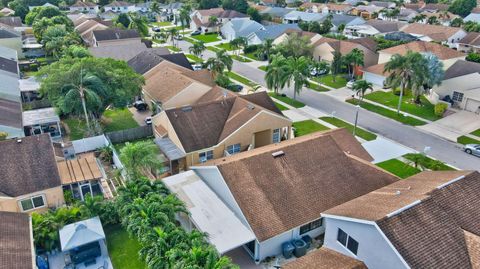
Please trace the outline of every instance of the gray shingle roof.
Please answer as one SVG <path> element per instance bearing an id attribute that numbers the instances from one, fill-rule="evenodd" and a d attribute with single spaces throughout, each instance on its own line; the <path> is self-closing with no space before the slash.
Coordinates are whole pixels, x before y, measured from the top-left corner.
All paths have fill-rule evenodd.
<path id="1" fill-rule="evenodd" d="M 0 229 L 0 268 L 5 269 L 33 269 L 33 253 L 32 246 L 33 244 L 30 229 L 30 218 L 28 214 L 22 213 L 6 212 L 0 211 L 0 218 L 1 222 Z"/>
<path id="2" fill-rule="evenodd" d="M 140 38 L 139 34 L 136 30 L 132 29 L 125 30 L 119 29 L 108 29 L 104 30 L 97 30 L 93 31 L 93 35 L 94 35 L 96 40 L 98 41 L 113 40 L 125 39 L 134 38 Z"/>
<path id="3" fill-rule="evenodd" d="M 444 80 L 445 80 L 474 73 L 480 73 L 480 63 L 478 63 L 467 61 L 461 60 L 457 60 L 455 63 L 446 70 L 444 76 Z"/>
<path id="4" fill-rule="evenodd" d="M 183 53 L 170 54 L 169 49 L 161 48 L 151 48 L 140 53 L 135 56 L 128 61 L 128 65 L 133 68 L 136 72 L 140 74 L 144 74 L 156 66 L 163 61 L 166 60 L 173 63 L 188 69 L 193 70 L 191 64 Z"/>
<path id="5" fill-rule="evenodd" d="M 281 24 L 277 25 L 273 25 L 265 26 L 264 30 L 259 30 L 251 34 L 255 34 L 261 41 L 268 39 L 274 39 L 281 35 L 286 31 L 291 29 L 301 31 L 297 24 Z"/>

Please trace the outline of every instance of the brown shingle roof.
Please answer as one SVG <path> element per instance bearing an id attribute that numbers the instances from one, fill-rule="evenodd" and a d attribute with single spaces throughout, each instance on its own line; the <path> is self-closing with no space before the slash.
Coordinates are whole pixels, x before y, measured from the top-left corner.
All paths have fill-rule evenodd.
<path id="1" fill-rule="evenodd" d="M 361 40 L 357 41 L 352 41 L 340 40 L 324 37 L 323 37 L 316 41 L 313 45 L 313 47 L 316 47 L 322 44 L 327 43 L 336 51 L 338 51 L 343 55 L 350 53 L 353 49 L 358 48 L 361 46 L 365 47 L 367 49 L 371 50 L 371 47 L 376 46 L 371 42 L 367 40 L 370 38 L 361 38 Z"/>
<path id="2" fill-rule="evenodd" d="M 391 73 L 386 72 L 385 74 L 384 71 L 384 70 L 386 63 L 381 63 L 383 64 L 379 64 L 367 67 L 368 68 L 363 68 L 363 71 L 387 77 Z"/>
<path id="3" fill-rule="evenodd" d="M 281 267 L 284 269 L 350 269 L 367 269 L 366 265 L 361 261 L 324 247 L 315 250 L 300 258 Z"/>
<path id="4" fill-rule="evenodd" d="M 428 36 L 434 40 L 439 42 L 446 41 L 452 36 L 463 29 L 459 28 L 439 25 L 433 25 L 417 23 L 407 25 L 404 29 L 403 27 L 402 31 L 411 34 L 423 35 Z"/>
<path id="5" fill-rule="evenodd" d="M 50 138 L 49 134 L 41 134 L 43 135 L 30 136 L 22 138 L 20 143 L 13 139 L 0 141 L 0 173 L 2 176 L 2 180 L 0 180 L 0 192 L 11 197 L 15 197 L 47 189 L 59 186 L 61 186 L 60 179 L 55 159 L 53 147 Z"/>
<path id="6" fill-rule="evenodd" d="M 0 218 L 1 222 L 0 229 L 0 268 L 5 269 L 30 269 L 34 268 L 33 263 L 33 255 L 30 218 L 28 214 L 23 213 L 3 212 L 0 211 Z"/>
<path id="7" fill-rule="evenodd" d="M 468 253 L 470 258 L 470 262 L 472 266 L 472 269 L 476 269 L 480 268 L 480 236 L 474 234 L 467 231 L 464 231 L 465 240 L 467 247 Z"/>
<path id="8" fill-rule="evenodd" d="M 398 180 L 398 178 L 372 165 L 366 161 L 344 152 L 364 150 L 358 142 L 352 143 L 355 138 L 344 129 L 339 129 L 333 131 L 316 133 L 294 139 L 244 152 L 222 159 L 213 160 L 203 165 L 207 166 L 216 165 L 256 236 L 259 241 L 263 241 L 294 228 L 319 218 L 321 213 L 333 207 Z M 284 155 L 274 158 L 271 153 L 282 151 Z"/>
<path id="9" fill-rule="evenodd" d="M 219 14 L 225 10 L 222 8 L 213 8 L 209 9 L 197 10 L 200 15 L 205 16 L 215 16 Z"/>
<path id="10" fill-rule="evenodd" d="M 480 45 L 480 33 L 476 32 L 470 32 L 463 38 L 458 42 L 462 44 L 476 45 L 476 46 Z"/>
<path id="11" fill-rule="evenodd" d="M 437 56 L 441 60 L 445 60 L 465 56 L 465 53 L 452 49 L 436 43 L 431 42 L 419 41 L 414 41 L 409 43 L 400 45 L 382 50 L 379 52 L 393 55 L 395 54 L 406 55 L 408 51 L 423 53 L 429 52 Z"/>
<path id="12" fill-rule="evenodd" d="M 444 11 L 447 11 L 449 9 L 449 5 L 447 4 L 433 3 L 429 3 L 422 7 L 423 10 Z"/>
<path id="13" fill-rule="evenodd" d="M 7 126 L 15 128 L 22 128 L 22 107 L 20 102 L 17 102 L 1 98 L 0 99 L 0 125 Z"/>

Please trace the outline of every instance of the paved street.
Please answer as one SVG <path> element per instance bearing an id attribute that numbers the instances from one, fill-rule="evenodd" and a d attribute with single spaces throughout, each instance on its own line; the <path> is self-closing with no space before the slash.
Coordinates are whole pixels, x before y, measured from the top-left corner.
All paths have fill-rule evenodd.
<path id="1" fill-rule="evenodd" d="M 359 120 L 359 126 L 418 151 L 423 151 L 425 147 L 431 147 L 427 154 L 442 161 L 461 169 L 474 170 L 480 170 L 480 158 L 468 155 L 461 150 L 461 146 L 457 144 L 410 126 L 404 125 L 396 121 L 381 116 L 363 109 L 361 109 Z M 335 116 L 349 122 L 353 122 L 355 113 L 356 107 L 332 97 L 326 94 L 304 89 L 297 99 L 309 106 L 329 114 L 335 111 Z M 234 61 L 233 71 L 248 78 L 253 81 L 265 86 L 264 76 L 264 72 L 248 64 Z M 179 46 L 182 50 L 187 51 L 190 44 L 186 42 L 180 42 Z M 205 51 L 203 57 L 207 58 L 215 55 L 210 51 Z M 293 91 L 286 88 L 283 92 L 292 97 Z"/>

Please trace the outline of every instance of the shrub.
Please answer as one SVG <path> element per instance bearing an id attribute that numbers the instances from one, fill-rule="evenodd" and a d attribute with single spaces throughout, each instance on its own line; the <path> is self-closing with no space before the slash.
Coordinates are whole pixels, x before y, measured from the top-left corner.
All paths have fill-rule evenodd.
<path id="1" fill-rule="evenodd" d="M 0 132 L 0 141 L 3 140 L 4 140 L 8 137 L 8 133 L 6 132 Z"/>
<path id="2" fill-rule="evenodd" d="M 254 52 L 258 50 L 259 46 L 257 45 L 249 45 L 244 48 L 244 53 L 246 54 Z"/>
<path id="3" fill-rule="evenodd" d="M 434 107 L 434 111 L 435 115 L 439 117 L 443 116 L 444 112 L 447 110 L 448 106 L 446 103 L 441 102 L 437 103 Z"/>
<path id="4" fill-rule="evenodd" d="M 38 65 L 39 64 L 34 63 L 30 64 L 30 71 L 38 71 Z"/>
<path id="5" fill-rule="evenodd" d="M 218 78 L 215 79 L 215 83 L 221 87 L 226 88 L 228 88 L 232 83 L 229 78 L 229 77 L 222 74 L 216 77 Z"/>

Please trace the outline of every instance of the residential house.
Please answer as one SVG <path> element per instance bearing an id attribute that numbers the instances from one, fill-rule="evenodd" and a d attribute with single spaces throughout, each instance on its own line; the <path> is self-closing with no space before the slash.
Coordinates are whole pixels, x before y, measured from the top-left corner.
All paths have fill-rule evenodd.
<path id="1" fill-rule="evenodd" d="M 118 17 L 118 13 L 112 10 L 108 10 L 108 11 L 103 12 L 99 14 L 99 16 L 101 19 L 110 21 L 116 19 L 114 18 Z"/>
<path id="2" fill-rule="evenodd" d="M 166 4 L 160 6 L 162 12 L 160 15 L 161 19 L 165 21 L 175 21 L 177 16 L 179 15 L 180 10 L 183 5 L 183 3 L 181 2 L 174 2 Z"/>
<path id="3" fill-rule="evenodd" d="M 421 7 L 421 11 L 424 11 L 434 13 L 444 12 L 449 10 L 449 4 L 433 3 L 430 3 L 426 4 Z"/>
<path id="4" fill-rule="evenodd" d="M 480 50 L 480 33 L 474 32 L 470 32 L 464 37 L 460 40 L 458 41 L 457 45 L 457 49 L 460 51 L 467 53 L 472 52 L 476 52 L 477 54 Z"/>
<path id="5" fill-rule="evenodd" d="M 17 57 L 21 59 L 25 57 L 24 56 L 22 49 L 22 37 L 21 33 L 16 31 L 3 28 L 1 28 L 0 31 L 0 46 L 2 47 L 9 48 L 16 51 Z"/>
<path id="6" fill-rule="evenodd" d="M 346 40 L 340 40 L 329 38 L 324 37 L 316 41 L 313 45 L 313 56 L 315 60 L 322 61 L 332 62 L 334 57 L 334 52 L 337 51 L 344 55 L 348 54 L 354 49 L 358 49 L 364 52 L 364 66 L 368 67 L 374 65 L 378 62 L 378 56 L 376 52 L 376 42 L 369 38 L 362 38 Z"/>
<path id="7" fill-rule="evenodd" d="M 200 30 L 202 33 L 217 32 L 219 31 L 221 26 L 230 21 L 235 19 L 239 19 L 250 20 L 249 16 L 234 10 L 225 10 L 222 8 L 211 8 L 213 9 L 199 10 L 194 11 L 191 15 L 190 27 L 192 31 Z M 210 20 L 211 17 L 217 17 L 217 23 L 212 23 Z"/>
<path id="8" fill-rule="evenodd" d="M 2 268 L 17 269 L 36 269 L 36 259 L 33 240 L 33 234 L 31 218 L 28 214 L 0 211 L 0 217 L 2 224 L 0 227 L 0 259 Z"/>
<path id="9" fill-rule="evenodd" d="M 266 20 L 271 21 L 277 23 L 282 23 L 284 16 L 289 13 L 293 11 L 294 9 L 289 8 L 277 7 L 269 7 L 265 9 L 264 9 L 259 12 L 262 16 L 263 17 L 268 17 L 268 19 Z"/>
<path id="10" fill-rule="evenodd" d="M 45 3 L 41 5 L 31 6 L 27 7 L 30 9 L 28 10 L 31 10 L 38 7 L 50 7 L 57 8 L 59 7 L 55 5 L 48 2 Z"/>
<path id="11" fill-rule="evenodd" d="M 433 16 L 437 20 L 440 25 L 446 26 L 450 26 L 451 21 L 455 20 L 453 19 L 461 18 L 461 17 L 448 11 L 434 12 L 423 11 L 423 12 L 419 13 L 425 16 L 425 19 L 419 22 L 424 24 L 428 23 L 430 19 L 434 19 Z"/>
<path id="12" fill-rule="evenodd" d="M 208 188 L 219 198 L 213 207 L 226 206 L 239 221 L 254 235 L 254 239 L 242 229 L 241 239 L 231 233 L 222 234 L 222 245 L 216 245 L 217 238 L 208 239 L 219 249 L 239 249 L 246 252 L 257 262 L 282 253 L 282 244 L 303 237 L 315 238 L 324 234 L 325 226 L 321 214 L 329 209 L 397 181 L 398 178 L 369 163 L 373 159 L 345 128 L 324 132 L 320 132 L 272 144 L 230 156 L 212 160 L 201 165 L 191 167 L 191 172 L 177 175 L 177 180 L 165 179 L 166 185 L 174 192 L 179 191 L 171 181 L 197 182 L 204 188 Z M 204 232 L 222 230 L 225 223 L 214 218 L 206 220 L 202 223 L 198 211 L 194 208 L 189 216 L 179 215 L 180 223 L 200 224 L 196 228 Z M 185 191 L 178 197 L 188 204 L 197 201 L 195 191 Z M 200 225 L 210 229 L 201 230 Z M 182 179 L 183 174 L 188 177 Z"/>
<path id="13" fill-rule="evenodd" d="M 417 23 L 413 23 L 408 25 L 402 29 L 402 31 L 415 36 L 419 38 L 420 40 L 429 42 L 434 41 L 442 43 L 447 45 L 450 47 L 455 47 L 457 42 L 467 35 L 467 33 L 463 29 L 459 28 L 440 25 L 433 25 Z"/>
<path id="14" fill-rule="evenodd" d="M 52 140 L 58 141 L 61 140 L 61 132 L 60 119 L 53 107 L 45 107 L 47 108 L 42 108 L 24 111 L 22 114 L 22 122 L 24 131 L 26 136 L 42 134 L 47 133 L 51 135 Z"/>
<path id="15" fill-rule="evenodd" d="M 369 5 L 371 6 L 382 7 L 388 9 L 394 9 L 396 7 L 396 3 L 395 2 L 381 1 L 371 1 Z"/>
<path id="16" fill-rule="evenodd" d="M 333 32 L 338 32 L 340 25 L 344 25 L 346 27 L 344 28 L 356 25 L 360 25 L 365 24 L 365 20 L 363 18 L 355 16 L 339 14 L 333 14 L 331 19 L 332 27 L 330 30 Z M 323 22 L 326 18 L 325 18 L 321 21 Z"/>
<path id="17" fill-rule="evenodd" d="M 95 19 L 87 19 L 83 20 L 83 18 L 73 23 L 78 22 L 78 23 L 74 28 L 79 34 L 83 41 L 87 46 L 93 46 L 94 44 L 93 35 L 93 31 L 100 30 L 105 30 L 109 29 L 109 23 L 108 23 L 104 21 L 99 21 Z"/>
<path id="18" fill-rule="evenodd" d="M 20 17 L 16 16 L 14 17 L 0 17 L 0 27 L 10 29 L 8 30 L 13 30 L 20 31 L 24 26 Z"/>
<path id="19" fill-rule="evenodd" d="M 30 136 L 18 139 L 11 139 L 0 141 L 0 173 L 2 176 L 0 183 L 0 211 L 22 212 L 44 211 L 49 208 L 61 206 L 65 203 L 60 179 L 55 158 L 54 151 L 49 134 L 40 134 L 42 135 Z"/>
<path id="20" fill-rule="evenodd" d="M 400 8 L 400 12 L 396 17 L 396 18 L 398 21 L 409 22 L 413 20 L 419 13 L 415 10 L 408 8 Z"/>
<path id="21" fill-rule="evenodd" d="M 136 43 L 132 43 L 118 44 L 107 45 L 95 47 L 89 47 L 88 49 L 90 53 L 94 56 L 98 58 L 110 58 L 118 60 L 128 61 L 129 60 L 140 53 L 148 49 L 146 45 L 141 42 Z M 169 49 L 164 48 L 165 51 Z"/>
<path id="22" fill-rule="evenodd" d="M 461 60 L 460 59 L 446 70 L 442 83 L 440 85 L 434 86 L 430 95 L 431 99 L 437 102 L 440 100 L 451 100 L 453 106 L 457 108 L 473 112 L 480 112 L 480 64 L 478 63 Z"/>
<path id="23" fill-rule="evenodd" d="M 108 4 L 103 7 L 105 12 L 123 13 L 134 12 L 136 11 L 135 5 L 136 4 L 123 1 L 112 1 L 114 2 Z"/>
<path id="24" fill-rule="evenodd" d="M 472 12 L 463 19 L 464 22 L 468 22 L 471 21 L 476 23 L 480 23 L 480 9 L 473 9 Z"/>
<path id="25" fill-rule="evenodd" d="M 360 4 L 363 4 L 367 1 L 361 0 L 346 0 L 342 3 L 345 4 L 353 6 L 356 6 Z"/>
<path id="26" fill-rule="evenodd" d="M 246 38 L 250 34 L 265 28 L 263 25 L 255 21 L 251 20 L 240 19 L 240 20 L 235 19 L 226 23 L 221 27 L 220 31 L 224 39 L 228 41 L 241 37 Z"/>
<path id="27" fill-rule="evenodd" d="M 167 61 L 177 65 L 186 69 L 193 70 L 191 65 L 185 54 L 181 53 L 170 54 L 169 50 L 164 48 L 150 48 L 138 54 L 132 58 L 127 62 L 130 67 L 136 72 L 143 75 L 156 66 L 162 62 Z"/>
<path id="28" fill-rule="evenodd" d="M 325 211 L 322 215 L 327 227 L 324 242 L 325 247 L 361 261 L 370 269 L 385 268 L 477 268 L 479 255 L 478 246 L 480 239 L 480 232 L 478 224 L 480 216 L 480 206 L 478 198 L 480 187 L 480 173 L 471 171 L 426 171 L 406 179 L 398 181 L 338 206 Z"/>
<path id="29" fill-rule="evenodd" d="M 300 22 L 318 22 L 327 17 L 328 16 L 327 14 L 317 13 L 313 13 L 305 12 L 294 10 L 283 16 L 283 23 L 286 24 L 297 24 Z"/>
<path id="30" fill-rule="evenodd" d="M 266 40 L 274 40 L 280 36 L 287 31 L 294 31 L 301 32 L 302 30 L 295 24 L 275 24 L 273 25 L 268 25 L 264 27 L 264 28 L 252 33 L 247 36 L 248 42 L 250 44 L 261 44 Z"/>
<path id="31" fill-rule="evenodd" d="M 84 1 L 77 1 L 77 2 L 69 7 L 70 12 L 75 13 L 75 12 L 86 13 L 97 14 L 99 11 L 99 5 L 92 2 Z"/>
<path id="32" fill-rule="evenodd" d="M 367 269 L 366 265 L 361 261 L 354 258 L 329 249 L 325 247 L 321 247 L 320 249 L 312 251 L 306 255 L 288 263 L 281 267 L 284 269 L 309 269 L 313 268 L 318 269 Z"/>
<path id="33" fill-rule="evenodd" d="M 368 20 L 364 24 L 348 25 L 346 26 L 344 31 L 345 35 L 353 38 L 360 37 L 365 37 L 382 36 L 386 34 L 399 31 L 408 24 L 404 22 L 395 21 L 373 20 Z"/>
<path id="34" fill-rule="evenodd" d="M 305 39 L 312 45 L 316 42 L 322 38 L 322 36 L 316 33 L 304 31 L 291 30 L 287 30 L 273 41 L 273 45 L 277 45 L 283 43 L 290 35 L 295 34 L 297 38 Z"/>
<path id="35" fill-rule="evenodd" d="M 445 70 L 454 64 L 457 60 L 464 60 L 466 55 L 463 53 L 436 43 L 421 41 L 416 41 L 404 44 L 378 51 L 379 54 L 378 59 L 378 64 L 363 69 L 363 78 L 369 82 L 379 86 L 385 86 L 385 81 L 389 74 L 384 72 L 385 65 L 391 58 L 394 54 L 406 55 L 408 51 L 417 52 L 424 54 L 431 53 L 437 57 L 443 64 Z"/>
<path id="36" fill-rule="evenodd" d="M 385 8 L 377 6 L 372 6 L 360 5 L 359 6 L 355 6 L 350 12 L 350 14 L 355 16 L 359 16 L 366 20 L 376 19 L 381 11 Z"/>
<path id="37" fill-rule="evenodd" d="M 121 45 L 136 44 L 141 43 L 141 37 L 139 33 L 134 29 L 129 29 L 125 30 L 119 29 L 107 29 L 103 30 L 93 30 L 93 37 L 92 42 L 94 47 L 108 46 L 115 45 Z"/>
<path id="38" fill-rule="evenodd" d="M 345 14 L 349 12 L 352 8 L 352 6 L 344 4 L 328 3 L 324 3 L 304 2 L 299 8 L 307 12 L 319 13 L 330 14 Z"/>
<path id="39" fill-rule="evenodd" d="M 262 92 L 246 95 L 234 95 L 217 86 L 206 93 L 193 104 L 165 110 L 153 118 L 154 133 L 156 137 L 155 141 L 169 161 L 172 174 L 187 170 L 192 166 L 213 159 L 220 158 L 285 140 L 290 138 L 292 122 L 281 113 L 266 92 Z M 181 152 L 182 158 L 169 158 L 172 143 Z"/>

